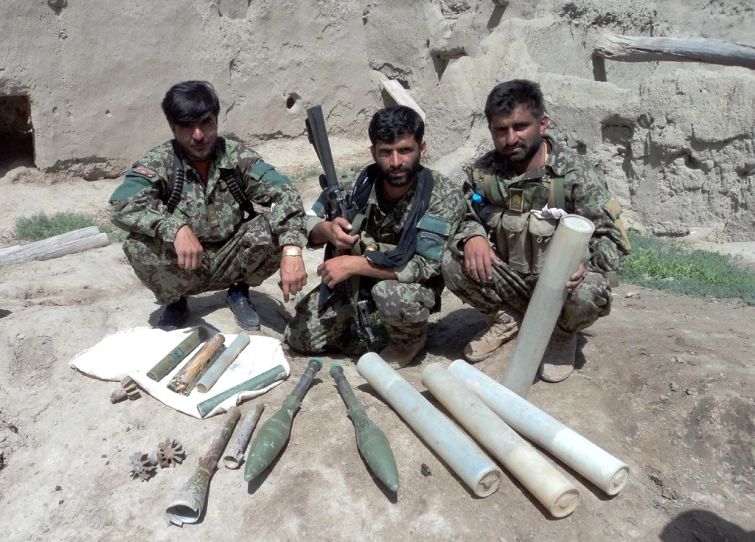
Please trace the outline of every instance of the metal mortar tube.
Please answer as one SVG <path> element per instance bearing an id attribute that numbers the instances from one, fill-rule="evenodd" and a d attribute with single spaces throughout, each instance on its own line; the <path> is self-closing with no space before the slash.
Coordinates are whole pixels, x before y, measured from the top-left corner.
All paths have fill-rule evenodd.
<path id="1" fill-rule="evenodd" d="M 201 393 L 207 393 L 225 371 L 236 359 L 239 355 L 250 342 L 250 338 L 248 334 L 241 332 L 220 357 L 209 367 L 196 385 L 197 390 Z"/>
<path id="2" fill-rule="evenodd" d="M 226 468 L 231 469 L 238 469 L 241 463 L 242 458 L 257 424 L 265 407 L 263 403 L 258 403 L 246 416 L 237 435 L 229 446 L 224 457 L 224 463 Z"/>
<path id="3" fill-rule="evenodd" d="M 280 409 L 263 424 L 250 448 L 245 467 L 244 480 L 249 482 L 265 470 L 275 459 L 279 455 L 289 438 L 294 415 L 301 406 L 301 402 L 312 383 L 315 375 L 324 364 L 320 358 L 312 358 L 309 362 L 308 367 L 293 392 L 286 397 Z"/>
<path id="4" fill-rule="evenodd" d="M 183 392 L 211 359 L 217 350 L 224 344 L 225 338 L 222 334 L 218 333 L 208 340 L 205 344 L 184 366 L 171 380 L 167 387 L 172 391 L 179 393 Z"/>
<path id="5" fill-rule="evenodd" d="M 567 296 L 566 283 L 577 269 L 594 230 L 594 226 L 592 222 L 578 215 L 569 215 L 562 218 L 548 248 L 548 254 L 520 328 L 514 352 L 502 379 L 502 384 L 525 399 L 533 382 Z"/>
<path id="6" fill-rule="evenodd" d="M 199 459 L 199 466 L 186 484 L 166 509 L 166 517 L 173 524 L 181 526 L 185 523 L 195 523 L 201 516 L 205 503 L 210 480 L 217 467 L 221 455 L 232 434 L 240 416 L 240 410 L 236 407 L 232 407 L 228 411 L 224 425 L 212 442 L 206 454 Z"/>
<path id="7" fill-rule="evenodd" d="M 209 334 L 207 328 L 203 327 L 199 327 L 191 332 L 180 344 L 169 353 L 148 372 L 147 376 L 155 381 L 159 381 L 167 375 L 201 343 L 207 339 Z"/>
<path id="8" fill-rule="evenodd" d="M 372 471 L 391 491 L 396 492 L 399 488 L 399 476 L 395 458 L 386 435 L 367 415 L 365 409 L 356 397 L 340 365 L 332 364 L 330 370 L 330 374 L 335 380 L 337 389 L 348 409 L 348 413 L 354 424 L 358 449 Z"/>

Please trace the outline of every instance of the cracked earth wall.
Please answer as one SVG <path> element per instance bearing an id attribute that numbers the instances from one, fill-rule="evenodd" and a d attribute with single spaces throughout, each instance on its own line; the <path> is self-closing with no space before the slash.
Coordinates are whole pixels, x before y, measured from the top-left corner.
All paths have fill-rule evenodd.
<path id="1" fill-rule="evenodd" d="M 211 80 L 222 99 L 221 130 L 253 144 L 303 137 L 305 108 L 322 102 L 331 134 L 367 143 L 366 127 L 373 112 L 385 103 L 378 82 L 386 77 L 400 80 L 426 112 L 430 165 L 458 178 L 474 156 L 490 147 L 482 109 L 487 92 L 499 81 L 524 76 L 542 83 L 556 138 L 597 162 L 634 225 L 660 235 L 681 235 L 696 227 L 711 227 L 722 240 L 752 240 L 755 229 L 755 75 L 751 70 L 690 63 L 606 63 L 606 82 L 598 81 L 591 57 L 592 43 L 603 30 L 630 35 L 701 37 L 755 43 L 755 6 L 749 1 L 552 0 L 539 2 L 507 0 L 358 0 L 190 0 L 183 2 L 102 3 L 91 0 L 9 0 L 0 7 L 0 96 L 21 95 L 30 97 L 36 165 L 46 172 L 93 179 L 117 176 L 144 152 L 170 136 L 158 104 L 167 88 L 177 81 L 194 78 Z"/>

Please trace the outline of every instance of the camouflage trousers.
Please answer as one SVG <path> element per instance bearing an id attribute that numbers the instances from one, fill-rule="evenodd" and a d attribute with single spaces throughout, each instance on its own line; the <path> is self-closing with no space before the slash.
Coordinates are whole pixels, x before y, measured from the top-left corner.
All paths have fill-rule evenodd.
<path id="1" fill-rule="evenodd" d="M 268 222 L 261 214 L 244 223 L 233 237 L 222 243 L 203 243 L 204 250 L 200 267 L 194 270 L 179 268 L 177 254 L 173 244 L 139 234 L 131 233 L 123 245 L 123 249 L 137 276 L 144 285 L 153 292 L 159 302 L 166 304 L 178 301 L 181 296 L 225 289 L 234 283 L 243 280 L 251 286 L 258 286 L 280 267 L 281 253 L 274 239 Z"/>
<path id="2" fill-rule="evenodd" d="M 295 317 L 288 325 L 285 331 L 285 339 L 291 348 L 303 354 L 315 354 L 324 352 L 330 348 L 337 348 L 344 342 L 344 334 L 349 333 L 356 316 L 349 292 L 350 292 L 348 281 L 336 286 L 331 304 L 322 315 L 318 317 L 319 287 L 311 291 L 297 304 Z M 392 344 L 405 345 L 415 341 L 426 331 L 426 323 L 436 302 L 436 295 L 432 288 L 416 283 L 401 283 L 395 280 L 384 280 L 376 283 L 371 289 L 371 297 Z"/>
<path id="3" fill-rule="evenodd" d="M 492 315 L 501 309 L 510 307 L 524 314 L 527 308 L 537 280 L 537 276 L 523 276 L 504 264 L 504 269 L 493 268 L 493 280 L 488 283 L 480 283 L 466 274 L 464 267 L 464 256 L 446 249 L 442 262 L 442 273 L 447 287 L 459 298 L 486 315 Z M 611 291 L 607 280 L 602 273 L 586 271 L 582 281 L 567 297 L 557 323 L 566 332 L 575 333 L 589 327 L 600 317 L 609 315 L 611 308 Z M 519 275 L 521 282 L 526 283 L 526 289 L 513 287 L 504 277 L 504 273 Z"/>

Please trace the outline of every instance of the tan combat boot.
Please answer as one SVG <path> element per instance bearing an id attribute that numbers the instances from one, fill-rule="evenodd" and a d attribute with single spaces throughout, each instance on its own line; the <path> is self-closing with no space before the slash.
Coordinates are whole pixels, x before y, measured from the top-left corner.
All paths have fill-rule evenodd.
<path id="1" fill-rule="evenodd" d="M 478 362 L 492 355 L 494 351 L 517 335 L 521 319 L 521 315 L 513 310 L 506 311 L 502 310 L 489 317 L 489 325 L 475 336 L 466 346 L 464 350 L 464 355 L 467 360 L 471 362 Z"/>
<path id="2" fill-rule="evenodd" d="M 540 366 L 540 377 L 543 381 L 553 383 L 561 382 L 570 376 L 574 370 L 577 342 L 577 333 L 567 333 L 556 326 L 553 332 L 547 347 Z"/>
<path id="3" fill-rule="evenodd" d="M 390 365 L 396 365 L 401 368 L 409 364 L 425 345 L 427 336 L 424 332 L 421 337 L 410 344 L 401 346 L 391 343 L 379 353 L 380 357 Z"/>

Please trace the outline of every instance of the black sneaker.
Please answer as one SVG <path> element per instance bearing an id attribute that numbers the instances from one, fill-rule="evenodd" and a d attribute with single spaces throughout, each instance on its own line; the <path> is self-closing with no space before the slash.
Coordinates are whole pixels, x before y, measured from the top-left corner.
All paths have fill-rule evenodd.
<path id="1" fill-rule="evenodd" d="M 186 297 L 182 296 L 179 301 L 167 305 L 163 313 L 160 318 L 156 327 L 168 331 L 172 331 L 181 328 L 184 321 L 188 313 L 188 303 Z"/>

